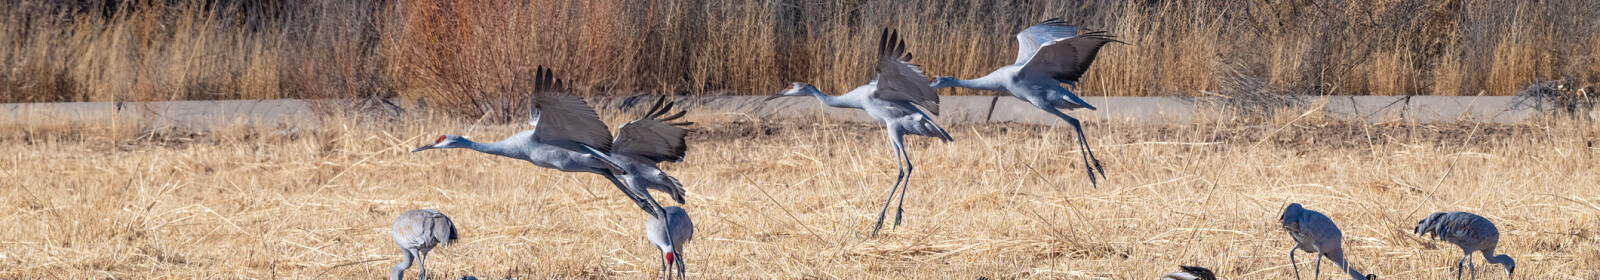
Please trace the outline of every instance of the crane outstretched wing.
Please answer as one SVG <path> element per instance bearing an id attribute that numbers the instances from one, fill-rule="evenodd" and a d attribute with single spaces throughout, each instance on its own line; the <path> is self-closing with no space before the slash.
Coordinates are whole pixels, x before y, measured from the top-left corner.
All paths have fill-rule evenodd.
<path id="1" fill-rule="evenodd" d="M 677 162 L 682 160 L 686 150 L 685 138 L 687 131 L 683 126 L 691 125 L 691 122 L 677 122 L 687 112 L 681 111 L 675 114 L 668 114 L 673 109 L 674 103 L 666 101 L 668 97 L 662 97 L 652 107 L 645 116 L 620 126 L 613 147 L 612 154 L 632 157 L 656 163 L 663 162 Z"/>
<path id="2" fill-rule="evenodd" d="M 580 144 L 604 151 L 609 151 L 612 141 L 609 129 L 599 118 L 596 112 L 582 99 L 560 93 L 561 81 L 555 78 L 549 69 L 540 66 L 535 77 L 535 92 L 531 100 L 532 109 L 529 123 L 535 126 L 533 137 L 534 141 L 580 151 L 584 150 L 574 145 Z"/>
<path id="3" fill-rule="evenodd" d="M 1073 83 L 1077 81 L 1086 73 L 1096 57 L 1100 48 L 1109 42 L 1118 42 L 1115 37 L 1107 34 L 1103 31 L 1095 31 L 1068 38 L 1060 39 L 1043 43 L 1029 59 L 1022 62 L 1022 68 L 1019 74 L 1025 78 L 1044 76 L 1052 78 L 1062 83 Z"/>
<path id="4" fill-rule="evenodd" d="M 1051 18 L 1036 24 L 1020 32 L 1016 36 L 1018 42 L 1019 50 L 1017 54 L 1017 58 L 1013 65 L 1022 65 L 1031 59 L 1039 50 L 1044 44 L 1058 40 L 1077 36 L 1078 27 L 1068 25 L 1059 18 Z"/>
<path id="5" fill-rule="evenodd" d="M 879 60 L 877 64 L 877 77 L 873 82 L 878 86 L 873 96 L 877 99 L 908 102 L 925 108 L 933 114 L 939 114 L 939 97 L 931 87 L 926 76 L 918 66 L 909 62 L 913 55 L 905 51 L 905 43 L 898 35 L 896 31 L 885 30 L 880 41 L 879 54 Z"/>

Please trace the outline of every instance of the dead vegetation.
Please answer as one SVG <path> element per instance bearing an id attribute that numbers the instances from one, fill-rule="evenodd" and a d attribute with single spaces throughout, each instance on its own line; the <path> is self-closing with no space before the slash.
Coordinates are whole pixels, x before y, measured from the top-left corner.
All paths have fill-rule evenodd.
<path id="1" fill-rule="evenodd" d="M 4 1 L 0 12 L 0 102 L 377 97 L 397 97 L 455 111 L 467 117 L 506 121 L 517 115 L 527 72 L 539 65 L 554 67 L 584 94 L 767 94 L 792 81 L 808 81 L 828 92 L 841 92 L 870 78 L 871 42 L 882 28 L 898 28 L 920 63 L 932 75 L 975 77 L 1011 61 L 1015 47 L 1011 34 L 1045 18 L 1058 17 L 1092 29 L 1105 30 L 1132 44 L 1105 47 L 1095 69 L 1080 85 L 1079 93 L 1088 96 L 1199 95 L 1198 91 L 1266 97 L 1286 95 L 1511 95 L 1535 80 L 1600 81 L 1600 17 L 1596 1 L 1380 0 L 1332 1 L 999 1 L 980 4 L 957 1 L 779 1 L 719 3 L 703 1 L 550 1 L 329 1 L 108 1 Z M 967 90 L 950 90 L 949 94 L 972 94 Z"/>
<path id="2" fill-rule="evenodd" d="M 1169 124 L 1087 122 L 1090 141 L 1108 168 L 1106 188 L 1090 188 L 1081 171 L 1069 128 L 1015 124 L 948 127 L 957 142 L 909 141 L 918 168 L 906 204 L 905 224 L 874 239 L 866 236 L 894 169 L 877 127 L 854 125 L 797 126 L 753 121 L 735 122 L 720 114 L 689 115 L 698 124 L 687 161 L 665 166 L 690 189 L 686 207 L 700 228 L 684 256 L 696 278 L 869 278 L 874 275 L 913 279 L 974 278 L 1083 278 L 1154 279 L 1181 264 L 1209 266 L 1226 279 L 1291 279 L 1286 254 L 1292 243 L 1275 222 L 1284 205 L 1295 201 L 1330 215 L 1343 228 L 1350 257 L 1363 271 L 1394 279 L 1448 279 L 1459 250 L 1411 234 L 1416 220 L 1432 211 L 1472 211 L 1495 221 L 1504 233 L 1500 251 L 1519 258 L 1519 274 L 1542 279 L 1594 279 L 1600 259 L 1597 158 L 1600 129 L 1591 123 L 1554 119 L 1517 124 L 1455 123 L 1350 123 L 1319 116 L 1265 117 L 1246 123 L 1204 118 Z M 435 277 L 598 278 L 653 278 L 656 252 L 641 238 L 641 214 L 596 175 L 554 172 L 505 159 L 458 150 L 422 155 L 405 152 L 442 132 L 491 141 L 523 129 L 525 125 L 480 125 L 457 121 L 419 121 L 400 124 L 333 120 L 322 129 L 304 129 L 290 137 L 271 127 L 235 126 L 204 131 L 158 130 L 127 122 L 55 122 L 37 119 L 0 124 L 0 191 L 0 249 L 0 278 L 368 278 L 385 273 L 396 256 L 386 228 L 394 215 L 411 208 L 435 208 L 454 217 L 465 242 L 434 251 L 429 263 Z"/>

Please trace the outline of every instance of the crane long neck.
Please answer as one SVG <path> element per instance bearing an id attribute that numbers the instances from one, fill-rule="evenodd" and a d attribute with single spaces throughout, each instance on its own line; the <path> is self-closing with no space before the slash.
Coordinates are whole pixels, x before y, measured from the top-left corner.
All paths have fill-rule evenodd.
<path id="1" fill-rule="evenodd" d="M 411 265 L 411 263 L 414 258 L 410 251 L 402 249 L 402 253 L 403 257 L 402 261 L 394 266 L 391 272 L 390 277 L 391 280 L 402 280 L 404 271 L 408 269 Z"/>
<path id="2" fill-rule="evenodd" d="M 1326 257 L 1332 261 L 1342 269 L 1349 274 L 1352 280 L 1369 280 L 1366 276 L 1358 271 L 1350 267 L 1341 250 L 1330 252 L 1324 253 Z"/>
<path id="3" fill-rule="evenodd" d="M 854 104 L 850 104 L 840 98 L 826 94 L 814 88 L 808 88 L 805 90 L 823 103 L 831 107 L 842 108 L 858 108 Z"/>
<path id="4" fill-rule="evenodd" d="M 952 79 L 952 86 L 979 90 L 1002 91 L 1002 92 L 1006 91 L 1005 85 L 1002 78 L 991 75 L 970 80 Z"/>
<path id="5" fill-rule="evenodd" d="M 487 143 L 471 142 L 473 141 L 462 139 L 467 142 L 466 144 L 467 148 L 488 154 L 514 158 L 523 158 L 516 153 L 517 150 L 514 145 L 505 142 Z"/>
<path id="6" fill-rule="evenodd" d="M 1488 263 L 1505 265 L 1505 264 L 1513 262 L 1511 258 L 1507 255 L 1503 254 L 1495 255 L 1492 250 L 1485 253 L 1486 260 Z"/>

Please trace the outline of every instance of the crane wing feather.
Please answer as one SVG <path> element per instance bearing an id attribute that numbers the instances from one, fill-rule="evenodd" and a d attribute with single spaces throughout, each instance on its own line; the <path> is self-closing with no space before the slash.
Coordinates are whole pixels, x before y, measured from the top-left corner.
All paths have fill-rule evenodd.
<path id="1" fill-rule="evenodd" d="M 625 124 L 619 127 L 617 136 L 611 153 L 614 154 L 648 160 L 655 163 L 664 162 L 677 162 L 682 160 L 687 148 L 684 139 L 688 131 L 683 127 L 693 123 L 687 122 L 672 122 L 685 115 L 684 111 L 668 115 L 674 103 L 666 101 L 667 97 L 661 97 L 645 116 Z"/>
<path id="2" fill-rule="evenodd" d="M 535 79 L 535 93 L 531 101 L 530 124 L 535 126 L 533 141 L 581 151 L 574 144 L 592 147 L 602 151 L 609 151 L 612 141 L 610 132 L 606 125 L 599 119 L 598 115 L 583 99 L 560 93 L 560 81 L 554 78 L 549 69 L 540 67 Z"/>
<path id="3" fill-rule="evenodd" d="M 933 114 L 939 114 L 939 97 L 931 87 L 927 79 L 920 67 L 909 62 L 911 55 L 905 52 L 905 44 L 897 33 L 886 29 L 880 43 L 880 54 L 877 66 L 877 77 L 873 82 L 877 87 L 873 94 L 874 98 L 883 100 L 908 102 L 925 108 Z"/>
<path id="4" fill-rule="evenodd" d="M 1096 31 L 1069 38 L 1058 39 L 1043 43 L 1029 60 L 1023 61 L 1022 68 L 1019 73 L 1024 79 L 1038 77 L 1047 77 L 1052 78 L 1062 83 L 1075 83 L 1086 73 L 1096 58 L 1100 48 L 1109 42 L 1121 42 L 1102 31 Z"/>
<path id="5" fill-rule="evenodd" d="M 1051 18 L 1036 24 L 1018 33 L 1016 36 L 1019 48 L 1016 60 L 1013 65 L 1021 65 L 1030 60 L 1039 50 L 1044 44 L 1058 40 L 1077 36 L 1078 28 L 1067 24 L 1059 18 Z"/>

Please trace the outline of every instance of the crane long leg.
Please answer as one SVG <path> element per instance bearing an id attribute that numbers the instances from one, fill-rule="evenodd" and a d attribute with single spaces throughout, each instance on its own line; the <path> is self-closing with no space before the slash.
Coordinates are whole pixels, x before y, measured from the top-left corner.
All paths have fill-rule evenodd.
<path id="1" fill-rule="evenodd" d="M 1457 267 L 1457 272 L 1458 280 L 1460 280 L 1462 277 L 1463 263 L 1467 261 L 1470 256 L 1471 255 L 1465 255 L 1460 259 L 1458 260 Z"/>
<path id="2" fill-rule="evenodd" d="M 1048 106 L 1036 106 L 1058 117 L 1072 125 L 1076 132 L 1080 148 L 1083 152 L 1082 155 L 1088 175 L 1092 185 L 1097 187 L 1097 181 L 1095 177 L 1096 170 L 1099 170 L 1101 178 L 1105 178 L 1103 168 L 1093 153 L 1092 149 L 1088 146 L 1087 141 L 1081 126 L 1081 122 L 1077 119 L 1067 115 L 1055 108 L 1047 105 Z"/>
<path id="3" fill-rule="evenodd" d="M 609 173 L 603 173 L 602 175 L 616 186 L 624 194 L 638 206 L 642 210 L 655 217 L 662 218 L 667 217 L 664 210 L 649 194 L 647 189 L 645 193 L 639 194 L 634 192 L 614 175 Z M 667 240 L 671 240 L 671 233 L 667 231 L 666 236 Z"/>
<path id="4" fill-rule="evenodd" d="M 426 280 L 426 266 L 425 261 L 426 257 L 426 253 L 419 253 L 417 259 L 419 269 L 419 273 L 418 280 Z"/>
<path id="5" fill-rule="evenodd" d="M 647 203 L 637 195 L 626 185 L 613 174 L 606 173 L 602 175 L 616 186 L 623 194 L 627 196 L 629 200 L 633 202 L 642 210 L 655 217 L 663 217 L 662 212 L 656 210 L 660 206 L 651 207 L 652 204 Z"/>
<path id="6" fill-rule="evenodd" d="M 676 264 L 677 270 L 677 275 L 678 279 L 685 279 L 686 275 L 686 268 L 684 256 L 680 253 L 681 254 L 677 254 Z"/>
<path id="7" fill-rule="evenodd" d="M 1323 258 L 1323 254 L 1319 253 L 1317 253 L 1317 257 L 1315 266 L 1314 270 L 1314 274 L 1313 278 L 1314 280 L 1319 279 L 1320 275 L 1320 267 L 1321 259 Z"/>
<path id="8" fill-rule="evenodd" d="M 1469 279 L 1476 279 L 1475 272 L 1475 268 L 1473 260 L 1472 259 L 1471 260 L 1470 255 L 1466 257 L 1467 261 L 1467 270 L 1469 275 Z"/>
<path id="9" fill-rule="evenodd" d="M 876 236 L 882 225 L 885 217 L 888 206 L 894 201 L 894 197 L 907 175 L 906 169 L 904 168 L 903 163 L 900 159 L 903 158 L 903 151 L 899 135 L 899 131 L 891 124 L 888 130 L 890 143 L 894 148 L 898 173 L 897 178 L 882 208 L 875 224 L 872 236 Z"/>
<path id="10" fill-rule="evenodd" d="M 1295 259 L 1295 255 L 1298 248 L 1299 244 L 1297 243 L 1295 248 L 1291 248 L 1290 257 L 1292 266 L 1294 270 L 1296 277 L 1297 280 L 1301 280 L 1300 275 L 1298 272 L 1298 263 Z"/>
<path id="11" fill-rule="evenodd" d="M 669 279 L 670 275 L 669 268 L 669 264 L 665 261 L 665 256 L 664 254 L 660 256 L 659 255 L 658 260 L 661 261 L 661 266 L 660 275 L 659 279 Z"/>
<path id="12" fill-rule="evenodd" d="M 904 150 L 903 143 L 902 143 L 896 147 L 899 151 L 905 165 L 904 178 L 900 188 L 900 193 L 896 208 L 897 208 L 896 217 L 893 225 L 896 229 L 901 224 L 901 220 L 903 213 L 903 203 L 909 188 L 909 181 L 914 170 L 909 154 Z"/>

